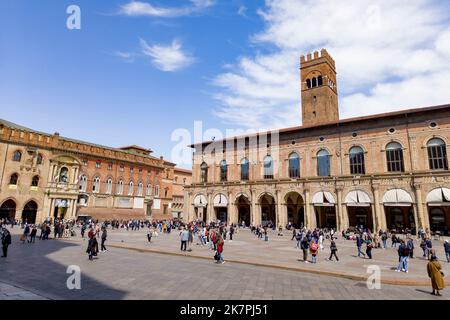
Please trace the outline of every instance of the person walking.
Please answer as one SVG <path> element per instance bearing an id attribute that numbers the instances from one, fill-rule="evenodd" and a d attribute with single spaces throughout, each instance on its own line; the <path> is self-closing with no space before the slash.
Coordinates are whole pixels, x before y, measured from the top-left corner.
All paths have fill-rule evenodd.
<path id="1" fill-rule="evenodd" d="M 30 235 L 30 237 L 28 241 L 28 243 L 35 243 L 35 239 L 37 234 L 37 229 L 35 225 L 33 225 Z"/>
<path id="2" fill-rule="evenodd" d="M 398 249 L 399 261 L 398 268 L 397 266 L 396 272 L 400 272 L 400 271 L 408 273 L 408 260 L 410 253 L 409 249 L 407 245 L 402 239 L 400 242 L 400 245 Z"/>
<path id="3" fill-rule="evenodd" d="M 372 260 L 372 254 L 373 244 L 372 239 L 371 241 L 370 239 L 366 241 L 366 254 L 370 260 L 371 258 Z"/>
<path id="4" fill-rule="evenodd" d="M 439 291 L 443 290 L 445 287 L 444 279 L 443 278 L 443 274 L 441 270 L 442 269 L 441 265 L 434 254 L 430 258 L 430 260 L 427 265 L 427 270 L 429 278 L 430 276 L 432 288 L 433 290 L 431 294 L 434 295 L 441 296 L 440 292 Z"/>
<path id="5" fill-rule="evenodd" d="M 230 227 L 229 234 L 229 238 L 231 243 L 233 241 L 233 237 L 235 230 L 234 225 L 233 227 L 233 223 Z"/>
<path id="6" fill-rule="evenodd" d="M 303 262 L 305 263 L 309 263 L 308 261 L 308 257 L 309 243 L 307 237 L 304 237 L 301 243 L 301 248 L 303 252 Z"/>
<path id="7" fill-rule="evenodd" d="M 386 249 L 387 249 L 387 241 L 388 237 L 386 232 L 383 232 L 381 236 L 381 239 L 383 244 L 383 248 Z"/>
<path id="8" fill-rule="evenodd" d="M 5 228 L 3 228 L 2 233 L 1 242 L 2 240 L 2 249 L 3 255 L 0 257 L 5 258 L 7 257 L 8 248 L 11 243 L 11 236 L 9 231 Z"/>
<path id="9" fill-rule="evenodd" d="M 21 243 L 29 242 L 28 239 L 28 237 L 30 233 L 30 228 L 28 224 L 25 224 L 25 226 L 23 234 L 20 239 L 23 242 Z"/>
<path id="10" fill-rule="evenodd" d="M 339 259 L 337 255 L 337 251 L 338 251 L 336 243 L 334 239 L 331 240 L 330 249 L 331 253 L 329 259 L 327 260 L 332 261 L 332 257 L 334 256 L 338 262 L 339 260 Z"/>
<path id="11" fill-rule="evenodd" d="M 415 248 L 413 239 L 411 238 L 409 238 L 406 245 L 407 245 L 407 246 L 409 250 L 409 258 L 414 259 L 414 248 Z"/>
<path id="12" fill-rule="evenodd" d="M 149 229 L 147 233 L 147 239 L 150 244 L 151 242 L 151 240 L 153 235 L 153 231 L 152 227 L 149 227 Z"/>
<path id="13" fill-rule="evenodd" d="M 426 242 L 425 240 L 427 251 L 426 250 L 427 254 L 427 259 L 430 260 L 432 253 L 431 255 L 432 251 L 432 242 L 430 238 L 428 236 L 426 240 Z"/>
<path id="14" fill-rule="evenodd" d="M 107 239 L 107 232 L 106 227 L 102 227 L 101 242 L 101 252 L 103 252 L 107 251 L 106 246 L 105 248 L 105 243 Z"/>
<path id="15" fill-rule="evenodd" d="M 317 256 L 319 248 L 318 244 L 317 244 L 316 240 L 313 240 L 310 247 L 310 251 L 312 258 L 312 263 L 315 264 L 317 263 Z"/>
<path id="16" fill-rule="evenodd" d="M 365 255 L 361 250 L 363 242 L 363 241 L 360 234 L 358 233 L 356 237 L 356 244 L 358 252 L 358 257 L 362 256 L 361 255 L 365 258 Z"/>
<path id="17" fill-rule="evenodd" d="M 180 250 L 182 251 L 186 251 L 187 249 L 187 243 L 189 239 L 189 232 L 185 227 L 180 233 L 181 246 Z"/>
<path id="18" fill-rule="evenodd" d="M 450 263 L 450 244 L 448 240 L 445 240 L 444 244 L 444 248 L 447 261 L 447 263 Z"/>
<path id="19" fill-rule="evenodd" d="M 217 263 L 221 263 L 221 264 L 225 263 L 223 255 L 224 243 L 224 241 L 222 237 L 220 237 L 217 242 L 217 250 L 218 258 Z"/>

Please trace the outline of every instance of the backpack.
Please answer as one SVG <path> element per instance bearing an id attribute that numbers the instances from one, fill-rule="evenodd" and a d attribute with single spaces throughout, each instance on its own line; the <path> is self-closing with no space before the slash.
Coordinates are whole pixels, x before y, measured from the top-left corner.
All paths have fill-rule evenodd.
<path id="1" fill-rule="evenodd" d="M 216 252 L 214 256 L 214 260 L 219 261 L 220 260 L 220 256 L 219 252 Z"/>
<path id="2" fill-rule="evenodd" d="M 318 249 L 318 247 L 316 243 L 313 243 L 311 246 L 311 250 L 313 251 L 317 251 Z"/>

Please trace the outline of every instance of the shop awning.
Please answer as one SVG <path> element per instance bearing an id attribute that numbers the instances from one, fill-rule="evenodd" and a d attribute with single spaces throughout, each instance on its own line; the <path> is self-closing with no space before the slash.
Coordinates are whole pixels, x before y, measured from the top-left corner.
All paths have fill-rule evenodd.
<path id="1" fill-rule="evenodd" d="M 228 203 L 228 201 L 227 197 L 223 194 L 218 194 L 214 197 L 213 204 L 214 202 L 214 207 L 227 207 Z"/>
<path id="2" fill-rule="evenodd" d="M 450 189 L 446 188 L 438 188 L 433 190 L 429 193 L 428 194 L 426 198 L 426 203 L 431 206 L 440 206 L 444 205 L 446 206 L 450 206 Z"/>
<path id="3" fill-rule="evenodd" d="M 205 196 L 201 194 L 195 196 L 194 201 L 194 206 L 197 207 L 206 207 L 207 204 L 207 200 Z"/>
<path id="4" fill-rule="evenodd" d="M 413 200 L 411 197 L 409 193 L 402 189 L 393 189 L 386 192 L 383 198 L 383 204 L 386 206 L 411 206 L 413 202 Z"/>
<path id="5" fill-rule="evenodd" d="M 337 203 L 336 202 L 333 195 L 329 192 L 323 191 L 315 194 L 312 199 L 312 202 L 314 206 L 333 206 Z"/>
<path id="6" fill-rule="evenodd" d="M 345 204 L 348 206 L 352 206 L 367 207 L 371 205 L 371 201 L 369 196 L 366 192 L 357 190 L 359 191 L 352 191 L 346 196 L 345 200 Z"/>

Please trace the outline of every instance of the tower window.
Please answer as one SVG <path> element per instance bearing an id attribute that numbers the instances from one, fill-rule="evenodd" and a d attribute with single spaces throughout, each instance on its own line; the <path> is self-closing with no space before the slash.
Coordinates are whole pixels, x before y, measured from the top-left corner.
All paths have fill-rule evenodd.
<path id="1" fill-rule="evenodd" d="M 319 76 L 318 79 L 318 86 L 322 86 L 323 84 L 323 80 L 322 76 Z"/>
<path id="2" fill-rule="evenodd" d="M 318 79 L 314 78 L 312 80 L 312 85 L 313 89 L 315 87 L 317 87 L 317 80 Z"/>
<path id="3" fill-rule="evenodd" d="M 311 80 L 309 79 L 306 80 L 307 88 L 310 89 L 311 87 Z"/>

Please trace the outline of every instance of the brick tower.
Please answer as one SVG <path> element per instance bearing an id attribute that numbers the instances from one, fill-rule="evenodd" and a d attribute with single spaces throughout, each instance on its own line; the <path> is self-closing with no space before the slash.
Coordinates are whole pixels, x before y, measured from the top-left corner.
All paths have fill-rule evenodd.
<path id="1" fill-rule="evenodd" d="M 310 126 L 339 120 L 338 99 L 336 80 L 336 75 L 335 62 L 325 49 L 322 49 L 319 54 L 318 50 L 312 54 L 310 53 L 306 56 L 301 56 L 301 88 L 302 110 L 302 116 L 303 126 Z"/>

